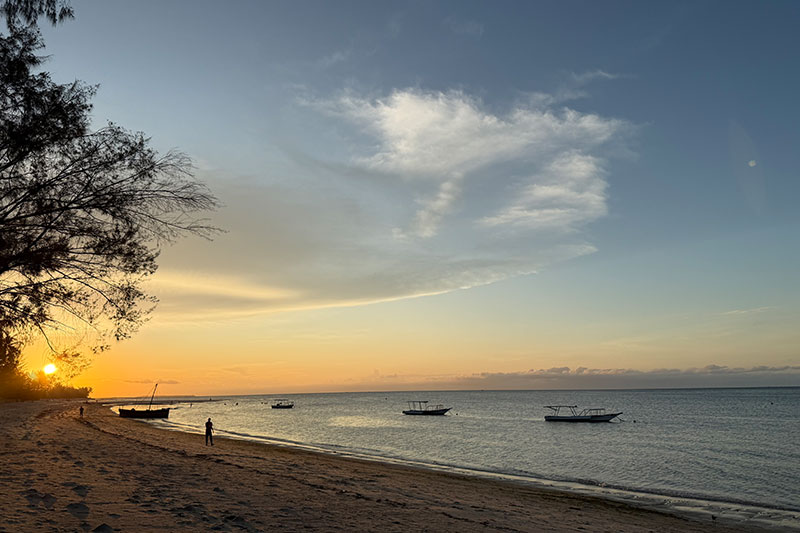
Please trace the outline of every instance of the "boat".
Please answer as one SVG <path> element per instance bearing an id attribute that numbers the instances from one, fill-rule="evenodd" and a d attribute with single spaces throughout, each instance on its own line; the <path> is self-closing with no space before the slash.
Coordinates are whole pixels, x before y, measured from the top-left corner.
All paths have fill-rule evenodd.
<path id="1" fill-rule="evenodd" d="M 119 416 L 125 418 L 156 419 L 164 419 L 169 417 L 170 408 L 162 408 L 152 409 L 152 405 L 158 384 L 155 384 L 147 409 L 139 409 L 133 408 L 127 409 L 123 408 L 119 408 Z"/>
<path id="2" fill-rule="evenodd" d="M 290 409 L 294 407 L 294 402 L 290 400 L 286 399 L 276 399 L 271 406 L 272 409 Z"/>
<path id="3" fill-rule="evenodd" d="M 572 405 L 549 405 L 544 407 L 552 410 L 552 414 L 544 416 L 545 421 L 568 422 L 610 422 L 615 418 L 622 414 L 622 412 L 612 413 L 606 413 L 605 408 L 589 408 L 578 411 L 578 406 Z"/>
<path id="4" fill-rule="evenodd" d="M 428 401 L 421 401 L 417 400 L 415 401 L 408 401 L 409 409 L 402 411 L 404 415 L 445 415 L 452 408 L 445 407 L 441 404 L 433 405 L 428 405 Z"/>

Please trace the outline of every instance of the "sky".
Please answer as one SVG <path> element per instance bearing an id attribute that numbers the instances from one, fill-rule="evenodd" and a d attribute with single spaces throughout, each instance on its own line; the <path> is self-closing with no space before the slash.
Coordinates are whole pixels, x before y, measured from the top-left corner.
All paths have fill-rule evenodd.
<path id="1" fill-rule="evenodd" d="M 210 241 L 190 237 L 162 250 L 159 270 L 147 286 L 161 303 L 138 335 L 101 354 L 75 384 L 93 386 L 96 396 L 142 395 L 158 379 L 164 394 L 232 394 L 370 390 L 508 389 L 800 385 L 800 175 L 800 75 L 798 2 L 428 2 L 201 2 L 109 2 L 74 1 L 75 19 L 44 30 L 48 69 L 58 82 L 80 80 L 99 85 L 92 115 L 97 128 L 110 121 L 147 134 L 158 151 L 181 150 L 194 159 L 197 179 L 207 184 L 224 205 L 209 218 L 226 231 Z M 31 368 L 47 362 L 47 350 L 33 347 L 26 354 Z"/>

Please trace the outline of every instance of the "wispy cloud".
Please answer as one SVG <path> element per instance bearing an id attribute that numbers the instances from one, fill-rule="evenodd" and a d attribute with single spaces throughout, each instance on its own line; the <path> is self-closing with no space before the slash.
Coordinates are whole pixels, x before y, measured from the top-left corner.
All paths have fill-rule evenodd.
<path id="1" fill-rule="evenodd" d="M 515 200 L 495 214 L 483 218 L 479 221 L 486 226 L 510 225 L 536 229 L 549 228 L 555 230 L 572 230 L 581 225 L 601 217 L 607 214 L 605 173 L 598 158 L 580 153 L 566 153 L 561 155 L 538 174 L 529 177 L 527 183 L 521 187 Z"/>
<path id="2" fill-rule="evenodd" d="M 529 96 L 531 102 L 543 105 L 553 106 L 580 99 L 587 98 L 590 94 L 586 88 L 591 84 L 598 81 L 606 81 L 629 77 L 631 76 L 611 73 L 599 69 L 579 73 L 571 72 L 564 74 L 561 81 L 555 90 L 550 93 L 531 93 Z"/>
<path id="3" fill-rule="evenodd" d="M 737 309 L 726 311 L 720 314 L 727 316 L 740 316 L 747 315 L 760 314 L 768 311 L 774 308 L 770 306 L 765 306 L 763 307 L 752 308 L 746 309 Z"/>
<path id="4" fill-rule="evenodd" d="M 450 16 L 444 19 L 443 24 L 447 28 L 454 33 L 460 35 L 464 35 L 472 37 L 481 37 L 484 32 L 484 25 L 473 20 L 465 19 L 453 16 Z"/>
<path id="5" fill-rule="evenodd" d="M 180 258 L 165 251 L 164 270 L 155 276 L 162 302 L 160 312 L 219 318 L 275 311 L 362 304 L 443 293 L 532 273 L 554 263 L 594 252 L 596 248 L 582 237 L 580 229 L 608 213 L 608 178 L 613 170 L 607 152 L 621 143 L 632 125 L 622 120 L 531 101 L 512 103 L 497 111 L 465 91 L 432 91 L 405 89 L 378 96 L 349 91 L 327 98 L 301 97 L 295 123 L 303 123 L 305 150 L 296 145 L 285 151 L 284 176 L 271 169 L 268 180 L 227 179 L 220 189 L 221 200 L 230 207 L 219 214 L 219 225 L 237 229 L 214 240 L 212 253 L 200 249 L 205 243 L 182 243 Z M 204 274 L 193 269 L 202 264 Z"/>
<path id="6" fill-rule="evenodd" d="M 319 60 L 319 64 L 324 68 L 329 68 L 340 63 L 343 63 L 351 59 L 353 53 L 352 49 L 339 49 L 341 50 L 336 50 L 327 55 L 323 57 Z"/>

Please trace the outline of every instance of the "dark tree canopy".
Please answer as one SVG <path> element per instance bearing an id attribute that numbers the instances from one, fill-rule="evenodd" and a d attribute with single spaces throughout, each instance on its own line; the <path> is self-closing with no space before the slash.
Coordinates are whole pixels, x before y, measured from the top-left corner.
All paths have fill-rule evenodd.
<path id="1" fill-rule="evenodd" d="M 18 342 L 5 332 L 0 329 L 0 384 L 18 376 L 21 356 L 21 351 Z"/>
<path id="2" fill-rule="evenodd" d="M 40 16 L 43 16 L 53 24 L 73 17 L 73 11 L 67 0 L 5 0 L 0 5 L 0 15 L 4 16 L 10 25 L 21 21 L 27 23 L 35 23 Z"/>
<path id="3" fill-rule="evenodd" d="M 129 336 L 142 322 L 155 301 L 141 290 L 141 282 L 156 271 L 159 246 L 187 234 L 209 235 L 215 230 L 196 217 L 196 213 L 215 208 L 218 202 L 204 186 L 193 180 L 191 160 L 178 151 L 159 156 L 142 133 L 132 133 L 112 123 L 96 131 L 90 131 L 91 100 L 96 88 L 78 82 L 57 85 L 46 72 L 37 71 L 43 60 L 37 53 L 43 45 L 34 21 L 42 14 L 54 23 L 72 14 L 68 4 L 55 0 L 3 2 L 0 14 L 5 14 L 9 35 L 0 34 L 0 334 L 37 330 L 46 334 L 48 328 L 77 323 L 120 339 Z M 16 20 L 30 23 L 23 27 Z"/>

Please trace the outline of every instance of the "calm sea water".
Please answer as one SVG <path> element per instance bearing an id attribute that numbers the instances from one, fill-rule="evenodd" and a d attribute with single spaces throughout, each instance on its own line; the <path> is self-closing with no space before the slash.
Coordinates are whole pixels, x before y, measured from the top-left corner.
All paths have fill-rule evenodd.
<path id="1" fill-rule="evenodd" d="M 219 434 L 391 461 L 404 462 L 541 483 L 603 491 L 622 491 L 635 495 L 697 500 L 786 512 L 792 522 L 800 513 L 800 388 L 769 388 L 761 389 L 698 389 L 610 391 L 455 391 L 312 394 L 289 395 L 297 406 L 290 410 L 271 410 L 271 396 L 231 397 L 219 402 L 184 404 L 174 407 L 169 420 L 158 424 L 185 431 L 200 432 L 207 417 L 211 417 Z M 543 418 L 546 404 L 573 404 L 624 412 L 621 423 L 573 424 L 546 423 Z M 446 417 L 414 417 L 401 414 L 410 399 L 424 399 L 454 407 Z"/>

